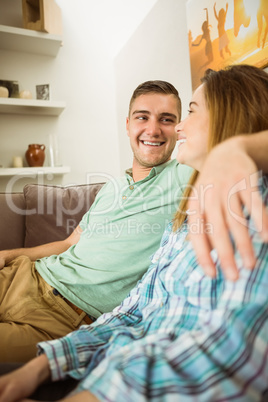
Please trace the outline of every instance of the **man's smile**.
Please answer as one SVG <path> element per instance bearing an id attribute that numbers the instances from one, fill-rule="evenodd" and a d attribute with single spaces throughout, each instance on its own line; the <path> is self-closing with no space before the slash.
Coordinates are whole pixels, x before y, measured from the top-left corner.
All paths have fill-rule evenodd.
<path id="1" fill-rule="evenodd" d="M 154 142 L 142 140 L 141 141 L 144 145 L 151 146 L 160 146 L 164 144 L 164 142 Z"/>

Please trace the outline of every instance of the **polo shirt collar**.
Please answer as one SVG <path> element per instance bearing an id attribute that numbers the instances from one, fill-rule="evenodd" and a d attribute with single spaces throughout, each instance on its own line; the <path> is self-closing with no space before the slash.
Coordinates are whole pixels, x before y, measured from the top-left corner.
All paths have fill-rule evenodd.
<path id="1" fill-rule="evenodd" d="M 171 160 L 168 161 L 160 165 L 153 167 L 148 175 L 142 180 L 140 180 L 140 182 L 145 181 L 161 173 L 166 167 L 168 165 L 173 161 Z M 132 168 L 130 168 L 125 171 L 125 172 L 128 182 L 133 184 L 133 177 Z"/>

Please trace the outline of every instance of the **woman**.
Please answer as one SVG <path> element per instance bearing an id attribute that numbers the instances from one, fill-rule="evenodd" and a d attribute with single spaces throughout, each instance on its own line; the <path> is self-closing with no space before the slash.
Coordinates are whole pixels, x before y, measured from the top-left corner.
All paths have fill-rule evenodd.
<path id="1" fill-rule="evenodd" d="M 159 249 L 154 255 L 149 270 L 120 306 L 111 313 L 103 315 L 94 323 L 68 335 L 62 339 L 39 343 L 39 350 L 44 353 L 17 371 L 0 379 L 0 402 L 11 401 L 30 395 L 38 385 L 50 377 L 55 381 L 72 377 L 79 381 L 72 395 L 64 399 L 70 401 L 180 401 L 218 401 L 239 400 L 248 401 L 263 400 L 267 397 L 268 371 L 268 298 L 267 294 L 268 278 L 268 259 L 267 246 L 256 232 L 251 218 L 245 213 L 257 260 L 254 271 L 246 270 L 237 249 L 234 253 L 240 276 L 235 283 L 224 278 L 216 255 L 212 254 L 218 274 L 215 278 L 206 277 L 187 238 L 189 232 L 197 229 L 188 226 L 187 215 L 195 211 L 187 211 L 187 201 L 183 199 L 174 221 L 168 225 Z M 178 160 L 196 169 L 185 194 L 189 194 L 198 174 L 203 168 L 207 155 L 213 147 L 230 137 L 245 133 L 249 134 L 268 129 L 268 76 L 264 71 L 246 65 L 231 67 L 224 71 L 214 72 L 210 70 L 193 96 L 186 119 L 177 126 L 180 140 Z M 265 177 L 259 184 L 267 206 L 268 202 L 267 182 Z M 198 230 L 218 231 L 215 227 L 203 228 L 201 221 Z"/>

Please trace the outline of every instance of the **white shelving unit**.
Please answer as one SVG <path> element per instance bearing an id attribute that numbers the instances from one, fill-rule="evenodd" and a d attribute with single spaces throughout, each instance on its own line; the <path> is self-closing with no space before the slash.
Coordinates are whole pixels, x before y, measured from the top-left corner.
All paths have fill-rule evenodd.
<path id="1" fill-rule="evenodd" d="M 35 167 L 13 168 L 0 168 L 0 177 L 5 177 L 19 175 L 23 177 L 37 175 L 49 175 L 47 174 L 60 175 L 65 174 L 70 172 L 70 167 L 66 166 L 61 166 L 57 167 Z"/>
<path id="2" fill-rule="evenodd" d="M 62 45 L 62 38 L 61 36 L 25 29 L 13 27 L 2 25 L 0 25 L 0 48 L 8 50 L 45 55 L 54 57 L 58 54 L 59 49 Z"/>
<path id="3" fill-rule="evenodd" d="M 0 113 L 5 114 L 41 115 L 52 116 L 59 116 L 65 108 L 65 102 L 40 100 L 28 99 L 4 98 L 0 98 Z"/>
<path id="4" fill-rule="evenodd" d="M 62 38 L 61 36 L 25 29 L 0 25 L 0 49 L 19 52 L 30 53 L 38 55 L 43 55 L 55 57 L 62 45 Z M 57 101 L 50 101 L 30 99 L 4 98 L 0 98 L 0 114 L 40 115 L 45 116 L 59 116 L 65 108 L 65 102 Z M 23 177 L 38 175 L 62 175 L 70 172 L 70 167 L 66 166 L 60 166 L 58 167 L 35 167 L 13 168 L 0 168 L 0 178 L 9 177 L 17 175 Z"/>

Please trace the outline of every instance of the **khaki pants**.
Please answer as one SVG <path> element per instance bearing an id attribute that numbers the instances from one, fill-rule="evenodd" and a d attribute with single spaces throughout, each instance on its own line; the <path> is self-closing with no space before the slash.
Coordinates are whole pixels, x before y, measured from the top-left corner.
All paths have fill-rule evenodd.
<path id="1" fill-rule="evenodd" d="M 48 284 L 44 280 L 35 269 L 35 265 L 28 257 L 22 256 L 15 259 L 0 271 L 0 362 L 25 362 L 36 356 L 37 350 L 36 346 L 37 342 L 58 338 L 74 330 L 78 329 L 80 325 L 85 324 L 84 318 L 86 313 L 79 315 L 68 305 L 60 295 L 53 294 L 53 288 Z"/>

